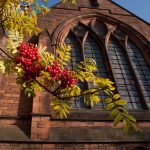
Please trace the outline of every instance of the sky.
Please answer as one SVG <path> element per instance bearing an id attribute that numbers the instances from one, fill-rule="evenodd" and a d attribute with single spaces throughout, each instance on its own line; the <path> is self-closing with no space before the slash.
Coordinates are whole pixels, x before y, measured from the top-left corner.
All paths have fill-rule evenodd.
<path id="1" fill-rule="evenodd" d="M 144 20 L 149 23 L 150 23 L 150 0 L 111 0 L 125 8 L 136 15 Z M 61 0 L 49 0 L 49 2 L 48 6 L 51 6 L 59 2 Z"/>
<path id="2" fill-rule="evenodd" d="M 136 15 L 149 23 L 150 23 L 150 0 L 113 0 L 114 2 L 122 6 L 128 10 Z"/>

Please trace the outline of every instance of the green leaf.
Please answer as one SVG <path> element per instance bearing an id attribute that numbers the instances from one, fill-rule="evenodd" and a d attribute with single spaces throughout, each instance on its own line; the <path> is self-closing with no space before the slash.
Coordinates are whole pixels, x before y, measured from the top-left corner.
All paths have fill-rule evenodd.
<path id="1" fill-rule="evenodd" d="M 115 89 L 115 87 L 111 86 L 110 85 L 109 90 L 114 91 Z"/>
<path id="2" fill-rule="evenodd" d="M 105 110 L 109 110 L 113 108 L 115 106 L 114 103 L 110 103 L 105 106 Z"/>
<path id="3" fill-rule="evenodd" d="M 128 114 L 127 117 L 128 119 L 136 123 L 137 122 L 135 118 L 131 115 Z"/>
<path id="4" fill-rule="evenodd" d="M 64 117 L 67 118 L 67 115 L 65 110 L 63 108 L 61 111 L 63 115 L 62 116 L 63 119 Z"/>
<path id="5" fill-rule="evenodd" d="M 84 82 L 84 78 L 79 74 L 75 74 L 76 79 L 77 78 L 82 82 Z"/>
<path id="6" fill-rule="evenodd" d="M 32 91 L 34 90 L 29 87 L 26 87 L 24 91 L 25 91 L 25 94 L 29 97 L 34 97 L 35 95 L 34 91 Z"/>
<path id="7" fill-rule="evenodd" d="M 128 123 L 124 118 L 123 123 L 123 129 L 125 133 L 128 133 L 129 128 L 129 124 Z"/>
<path id="8" fill-rule="evenodd" d="M 78 86 L 74 85 L 71 89 L 70 95 L 73 96 L 80 95 L 81 91 L 81 90 Z"/>
<path id="9" fill-rule="evenodd" d="M 67 66 L 70 61 L 71 57 L 71 46 L 69 45 L 65 45 L 67 44 L 63 43 L 59 45 L 56 50 L 56 58 L 59 62 L 65 66 Z"/>
<path id="10" fill-rule="evenodd" d="M 128 112 L 123 106 L 119 106 L 118 108 L 117 106 L 118 110 L 121 110 L 121 112 L 125 112 L 123 113 L 128 114 Z"/>
<path id="11" fill-rule="evenodd" d="M 50 105 L 51 106 L 53 106 L 57 104 L 55 102 L 51 102 Z"/>
<path id="12" fill-rule="evenodd" d="M 86 69 L 87 69 L 92 72 L 92 71 L 96 71 L 97 69 L 97 67 L 95 66 L 90 65 L 86 64 L 85 67 L 86 65 Z"/>
<path id="13" fill-rule="evenodd" d="M 0 60 L 0 69 L 2 73 L 6 73 L 5 72 L 6 66 L 5 68 L 4 61 L 2 60 Z"/>
<path id="14" fill-rule="evenodd" d="M 115 94 L 113 97 L 114 100 L 116 100 L 120 99 L 120 95 L 119 94 Z"/>
<path id="15" fill-rule="evenodd" d="M 114 124 L 115 127 L 122 119 L 122 115 L 118 114 L 115 119 L 113 124 Z"/>
<path id="16" fill-rule="evenodd" d="M 0 69 L 2 73 L 6 74 L 6 75 L 10 73 L 14 68 L 13 69 L 14 63 L 13 65 L 14 62 L 10 60 L 4 59 L 6 60 L 0 60 Z"/>
<path id="17" fill-rule="evenodd" d="M 140 132 L 140 128 L 133 122 L 129 121 L 131 120 L 126 119 L 127 123 L 133 128 L 137 131 L 135 132 Z"/>
<path id="18" fill-rule="evenodd" d="M 90 72 L 97 71 L 96 63 L 94 59 L 88 58 L 86 58 L 85 61 L 80 62 L 81 66 L 83 66 L 83 68 L 84 68 L 86 72 Z"/>
<path id="19" fill-rule="evenodd" d="M 56 105 L 55 107 L 54 105 L 54 110 L 56 110 L 62 108 L 58 105 Z"/>
<path id="20" fill-rule="evenodd" d="M 119 113 L 118 109 L 116 108 L 111 112 L 111 116 L 114 117 Z"/>
<path id="21" fill-rule="evenodd" d="M 46 51 L 47 47 L 42 47 L 42 45 L 40 45 L 38 49 L 39 49 L 40 57 L 40 63 L 45 65 L 45 67 L 48 67 L 49 65 L 53 65 L 52 64 L 55 59 L 54 55 L 49 52 Z"/>
<path id="22" fill-rule="evenodd" d="M 100 102 L 100 98 L 97 96 L 93 94 L 93 95 L 90 96 L 91 101 L 93 101 L 93 104 L 96 104 Z"/>
<path id="23" fill-rule="evenodd" d="M 35 90 L 33 91 L 38 91 L 42 92 L 43 88 L 36 82 L 32 82 L 31 85 L 31 89 Z"/>
<path id="24" fill-rule="evenodd" d="M 119 105 L 125 105 L 129 102 L 126 100 L 119 100 L 114 102 L 116 103 L 114 104 Z"/>
<path id="25" fill-rule="evenodd" d="M 106 98 L 108 99 L 104 99 L 105 103 L 111 103 L 112 102 L 112 98 Z"/>

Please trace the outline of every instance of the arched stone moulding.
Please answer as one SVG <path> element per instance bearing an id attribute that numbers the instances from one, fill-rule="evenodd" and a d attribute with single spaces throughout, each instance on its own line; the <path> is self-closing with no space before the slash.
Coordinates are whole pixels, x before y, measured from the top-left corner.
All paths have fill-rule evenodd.
<path id="1" fill-rule="evenodd" d="M 150 61 L 148 56 L 150 55 L 150 45 L 147 39 L 140 33 L 128 25 L 120 21 L 109 16 L 104 15 L 99 13 L 91 13 L 89 14 L 85 14 L 77 16 L 73 18 L 69 18 L 58 25 L 56 29 L 54 31 L 52 35 L 52 43 L 55 45 L 57 45 L 61 43 L 65 40 L 65 38 L 70 30 L 71 29 L 79 23 L 79 22 L 86 26 L 91 26 L 91 28 L 96 21 L 98 22 L 102 22 L 107 28 L 109 34 L 109 30 L 111 30 L 110 33 L 111 34 L 116 28 L 119 30 L 123 30 L 136 45 L 137 42 L 137 47 L 142 50 L 142 52 L 149 66 L 150 66 Z M 105 45 L 107 45 L 108 41 L 105 41 Z M 106 38 L 109 39 L 109 38 L 110 37 Z M 122 39 L 125 40 L 125 39 L 126 38 Z M 109 36 L 111 35 L 107 35 Z"/>
<path id="2" fill-rule="evenodd" d="M 77 16 L 74 18 L 67 19 L 67 21 L 62 22 L 56 29 L 53 33 L 53 38 L 52 36 L 53 41 L 56 45 L 56 46 L 64 41 L 70 30 L 74 32 L 74 27 L 82 27 L 86 30 L 82 38 L 82 34 L 81 36 L 82 49 L 84 49 L 84 44 L 86 39 L 90 32 L 92 35 L 92 31 L 94 33 L 95 37 L 94 37 L 98 44 L 103 50 L 104 51 L 102 52 L 107 51 L 106 54 L 108 53 L 108 44 L 111 37 L 115 38 L 115 40 L 119 42 L 119 44 L 122 48 L 126 52 L 128 40 L 133 42 L 141 51 L 146 61 L 149 65 L 150 67 L 150 61 L 147 54 L 149 53 L 148 46 L 147 48 L 148 42 L 140 33 L 139 33 L 131 27 L 128 25 L 120 21 L 104 15 L 95 13 L 93 14 L 86 14 L 78 16 Z M 98 27 L 99 26 L 101 26 L 106 31 L 103 36 L 102 34 L 101 36 L 99 33 L 103 33 L 101 30 L 102 29 Z M 98 33 L 95 31 L 100 29 L 100 31 L 101 32 Z M 109 56 L 107 56 L 105 60 L 109 61 L 108 60 Z M 131 66 L 130 64 L 130 69 L 133 70 L 132 64 Z M 80 30 L 77 32 L 79 32 L 78 35 L 80 34 Z M 97 25 L 95 29 L 94 28 L 95 25 Z M 138 86 L 140 90 L 140 86 L 138 84 Z M 128 61 L 129 64 L 132 62 Z M 137 83 L 139 82 L 136 79 Z M 147 109 L 147 107 L 144 108 Z M 76 30 L 75 33 L 76 35 Z M 99 40 L 102 39 L 104 40 Z M 104 46 L 105 48 L 102 47 Z"/>

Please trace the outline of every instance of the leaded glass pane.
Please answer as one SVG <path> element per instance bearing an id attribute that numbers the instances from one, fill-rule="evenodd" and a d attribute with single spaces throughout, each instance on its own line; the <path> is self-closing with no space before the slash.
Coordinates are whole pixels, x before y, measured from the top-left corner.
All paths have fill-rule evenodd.
<path id="1" fill-rule="evenodd" d="M 78 64 L 81 60 L 82 62 L 82 57 L 81 48 L 80 50 L 79 45 L 75 37 L 70 33 L 69 33 L 65 40 L 66 45 L 67 44 L 70 44 L 72 48 L 71 59 L 70 65 L 69 66 L 71 70 L 74 70 L 76 66 L 76 64 Z M 83 97 L 78 97 L 78 99 L 77 97 L 73 103 L 73 107 L 76 108 L 85 108 L 86 106 L 83 101 Z M 83 90 L 87 88 L 86 87 L 85 83 L 77 82 L 79 83 L 77 83 L 79 87 Z"/>
<path id="2" fill-rule="evenodd" d="M 125 34 L 126 35 L 122 30 L 118 29 L 117 28 L 114 32 L 115 35 L 120 38 L 125 38 Z"/>
<path id="3" fill-rule="evenodd" d="M 114 76 L 116 83 L 117 88 L 119 92 L 122 97 L 122 99 L 124 99 L 128 100 L 128 104 L 125 106 L 129 109 L 142 109 L 142 106 L 140 102 L 140 98 L 139 94 L 137 90 L 136 84 L 133 78 L 131 70 L 130 70 L 128 61 L 123 50 L 117 42 L 111 38 L 109 42 L 108 54 L 109 54 L 110 59 Z"/>
<path id="4" fill-rule="evenodd" d="M 74 33 L 79 37 L 84 37 L 86 30 L 84 27 L 85 26 L 79 25 L 77 26 L 75 26 L 74 29 Z"/>
<path id="5" fill-rule="evenodd" d="M 141 88 L 143 94 L 147 103 L 149 103 L 150 103 L 150 69 L 147 64 L 143 56 L 138 47 L 136 47 L 136 46 L 133 42 L 129 40 L 127 48 L 127 51 L 131 62 L 134 68 L 135 73 Z M 149 109 L 150 107 L 150 105 L 148 104 Z"/>
<path id="6" fill-rule="evenodd" d="M 107 77 L 107 73 L 106 68 L 104 63 L 104 59 L 103 56 L 102 51 L 91 35 L 88 35 L 88 36 L 85 42 L 84 47 L 84 52 L 85 58 L 91 58 L 95 60 L 97 65 L 98 71 L 96 73 L 98 76 L 103 77 Z M 104 107 L 104 103 L 102 102 L 100 102 L 96 107 L 95 105 L 95 109 L 99 109 Z M 100 95 L 100 98 L 103 99 L 107 98 L 107 95 L 106 94 L 102 92 Z M 92 87 L 93 85 L 93 83 L 89 83 L 89 86 Z"/>
<path id="7" fill-rule="evenodd" d="M 107 31 L 105 25 L 102 23 L 98 21 L 96 21 L 93 27 L 93 29 L 96 33 L 98 35 L 103 38 L 106 34 Z"/>

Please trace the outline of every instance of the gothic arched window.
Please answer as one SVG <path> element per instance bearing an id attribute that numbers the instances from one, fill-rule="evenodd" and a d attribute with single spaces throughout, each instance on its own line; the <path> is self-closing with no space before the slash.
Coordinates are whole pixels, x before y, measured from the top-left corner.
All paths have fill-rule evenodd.
<path id="1" fill-rule="evenodd" d="M 94 20 L 87 25 L 80 23 L 80 22 L 72 27 L 68 33 L 65 39 L 65 43 L 72 45 L 72 57 L 70 66 L 72 70 L 76 67 L 74 66 L 81 61 L 85 60 L 85 58 L 93 58 L 96 62 L 98 70 L 97 72 L 97 76 L 110 78 L 115 82 L 116 91 L 122 96 L 122 99 L 128 100 L 128 104 L 125 106 L 130 110 L 141 110 L 150 108 L 150 69 L 140 49 L 131 39 L 130 41 L 130 35 L 126 34 L 116 26 L 98 20 Z M 83 101 L 83 97 L 79 97 L 74 103 L 74 108 L 87 108 Z M 81 88 L 84 89 L 90 88 L 91 84 L 89 83 L 78 83 Z M 104 108 L 104 103 L 100 102 L 94 109 L 99 109 Z M 107 96 L 103 93 L 101 93 L 100 96 L 101 99 L 105 99 Z"/>

